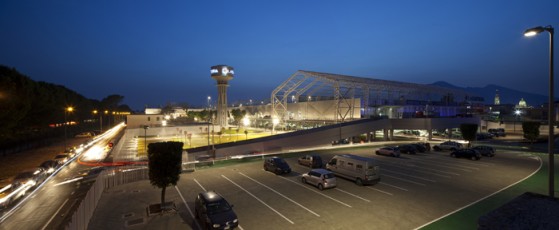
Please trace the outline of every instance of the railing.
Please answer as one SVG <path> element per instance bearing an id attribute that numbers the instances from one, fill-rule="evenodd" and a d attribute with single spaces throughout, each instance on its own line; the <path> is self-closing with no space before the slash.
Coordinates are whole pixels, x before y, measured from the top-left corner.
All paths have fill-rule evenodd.
<path id="1" fill-rule="evenodd" d="M 113 187 L 138 181 L 149 179 L 149 169 L 145 166 L 138 167 L 136 166 L 124 166 L 120 167 L 116 167 L 112 169 L 103 171 L 98 175 L 96 180 L 91 187 L 77 209 L 72 215 L 70 222 L 66 225 L 66 229 L 76 229 L 83 230 L 87 229 L 89 222 L 104 191 Z"/>

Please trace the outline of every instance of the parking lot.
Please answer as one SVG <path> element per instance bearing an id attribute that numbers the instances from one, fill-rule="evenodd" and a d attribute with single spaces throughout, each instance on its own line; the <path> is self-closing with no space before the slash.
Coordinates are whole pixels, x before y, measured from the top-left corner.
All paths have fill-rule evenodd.
<path id="1" fill-rule="evenodd" d="M 371 157 L 377 160 L 381 167 L 381 183 L 369 186 L 359 186 L 350 181 L 338 178 L 338 187 L 321 191 L 311 185 L 301 183 L 301 174 L 308 172 L 309 168 L 297 164 L 297 156 L 286 159 L 292 169 L 291 174 L 279 175 L 264 171 L 261 160 L 221 167 L 213 167 L 197 170 L 192 173 L 183 174 L 175 189 L 184 204 L 177 206 L 183 220 L 193 228 L 198 229 L 193 217 L 194 209 L 194 199 L 199 192 L 212 190 L 221 194 L 232 204 L 238 216 L 241 229 L 360 229 L 364 228 L 385 229 L 413 229 L 483 198 L 521 180 L 539 168 L 540 160 L 520 152 L 497 150 L 497 156 L 491 158 L 485 157 L 478 161 L 459 159 L 449 157 L 449 152 L 431 152 L 412 155 L 403 154 L 400 158 L 373 155 L 374 147 L 366 147 L 312 152 L 321 154 L 325 164 L 334 154 L 348 153 Z"/>

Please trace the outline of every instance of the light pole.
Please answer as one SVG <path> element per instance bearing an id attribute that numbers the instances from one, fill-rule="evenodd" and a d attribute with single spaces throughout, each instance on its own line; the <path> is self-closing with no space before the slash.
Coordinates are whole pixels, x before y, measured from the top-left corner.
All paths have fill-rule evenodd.
<path id="1" fill-rule="evenodd" d="M 67 113 L 73 112 L 73 110 L 74 108 L 70 106 L 64 109 L 64 148 L 65 146 L 64 151 L 66 151 L 67 147 L 67 127 L 68 123 L 67 118 Z"/>
<path id="2" fill-rule="evenodd" d="M 96 110 L 94 110 L 93 113 L 95 114 L 99 114 L 99 115 L 100 123 L 99 121 L 100 127 L 100 135 L 102 132 L 102 113 L 100 111 Z"/>
<path id="3" fill-rule="evenodd" d="M 145 145 L 144 149 L 146 152 L 147 154 L 147 129 L 149 129 L 149 126 L 147 125 L 143 125 L 142 127 L 144 130 L 144 145 Z"/>
<path id="4" fill-rule="evenodd" d="M 548 152 L 549 176 L 548 181 L 549 185 L 548 190 L 550 197 L 554 197 L 554 138 L 554 106 L 554 90 L 553 67 L 554 62 L 553 59 L 553 44 L 554 28 L 550 25 L 544 27 L 540 26 L 528 29 L 523 34 L 528 37 L 533 36 L 544 31 L 548 32 L 550 36 L 549 49 L 549 89 L 548 112 L 548 124 L 549 128 L 548 145 Z"/>

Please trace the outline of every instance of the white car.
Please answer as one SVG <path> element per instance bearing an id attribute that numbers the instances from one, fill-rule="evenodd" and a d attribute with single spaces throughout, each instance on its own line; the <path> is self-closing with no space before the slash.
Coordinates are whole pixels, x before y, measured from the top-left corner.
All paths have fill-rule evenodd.
<path id="1" fill-rule="evenodd" d="M 312 169 L 307 173 L 303 174 L 301 179 L 303 183 L 307 183 L 316 186 L 319 190 L 323 190 L 325 188 L 331 188 L 336 187 L 337 182 L 335 176 L 332 172 L 325 169 Z"/>

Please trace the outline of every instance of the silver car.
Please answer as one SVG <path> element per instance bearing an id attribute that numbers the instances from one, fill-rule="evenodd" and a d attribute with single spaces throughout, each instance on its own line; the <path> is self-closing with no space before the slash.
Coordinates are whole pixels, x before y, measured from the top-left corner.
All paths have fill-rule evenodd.
<path id="1" fill-rule="evenodd" d="M 333 173 L 325 169 L 313 169 L 309 171 L 309 172 L 302 175 L 302 182 L 305 183 L 311 184 L 317 187 L 321 190 L 325 188 L 331 188 L 336 187 L 336 178 Z"/>

